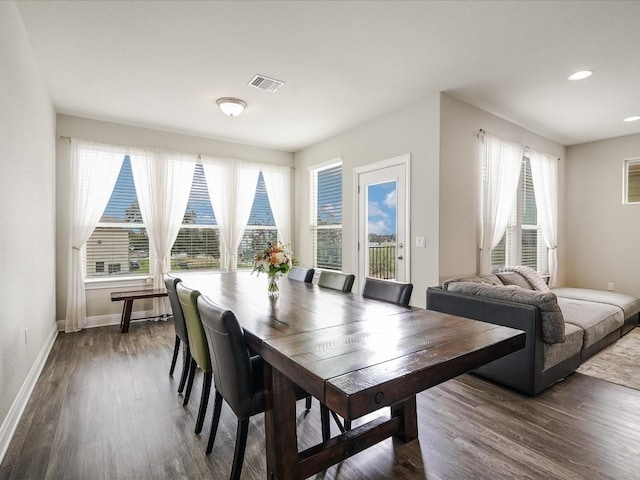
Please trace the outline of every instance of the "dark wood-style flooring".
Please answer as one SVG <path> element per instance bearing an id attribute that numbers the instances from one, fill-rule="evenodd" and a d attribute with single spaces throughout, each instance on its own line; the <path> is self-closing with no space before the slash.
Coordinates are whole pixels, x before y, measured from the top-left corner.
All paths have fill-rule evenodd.
<path id="1" fill-rule="evenodd" d="M 204 454 L 211 420 L 212 401 L 201 436 L 193 433 L 200 396 L 201 375 L 197 377 L 189 405 L 185 408 L 176 392 L 181 365 L 179 360 L 173 379 L 168 374 L 174 338 L 172 321 L 133 323 L 128 334 L 120 334 L 117 326 L 92 329 L 72 334 L 59 334 L 0 469 L 0 479 L 228 479 L 235 440 L 235 416 L 225 404 L 213 453 L 208 456 Z M 387 440 L 314 477 L 318 479 L 617 479 L 640 478 L 640 392 L 576 373 L 535 398 L 526 397 L 467 374 L 418 395 L 419 440 L 405 444 Z M 262 414 L 251 421 L 243 473 L 245 479 L 266 479 L 264 451 L 264 424 Z M 299 402 L 298 419 L 300 449 L 321 441 L 319 406 L 314 400 L 312 411 L 305 417 L 304 402 Z"/>

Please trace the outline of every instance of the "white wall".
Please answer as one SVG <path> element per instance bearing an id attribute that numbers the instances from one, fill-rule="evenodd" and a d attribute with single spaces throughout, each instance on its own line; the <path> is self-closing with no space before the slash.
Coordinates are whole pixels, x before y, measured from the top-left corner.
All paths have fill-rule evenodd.
<path id="1" fill-rule="evenodd" d="M 57 134 L 61 137 L 70 137 L 118 145 L 158 148 L 181 152 L 232 158 L 254 162 L 293 166 L 294 158 L 292 153 L 211 139 L 167 132 L 65 115 L 57 115 Z M 57 196 L 56 200 L 57 218 L 57 279 L 56 314 L 61 323 L 65 319 L 66 311 L 69 215 L 70 141 L 65 138 L 57 138 Z M 111 320 L 121 312 L 122 302 L 110 302 L 110 293 L 113 291 L 144 286 L 146 282 L 143 278 L 137 279 L 91 283 L 87 287 L 87 314 L 91 322 L 99 324 Z M 133 310 L 138 311 L 151 309 L 151 302 L 136 301 Z"/>
<path id="2" fill-rule="evenodd" d="M 623 159 L 640 157 L 640 133 L 571 147 L 567 148 L 567 217 L 566 222 L 567 242 L 570 247 L 565 256 L 568 268 L 567 285 L 597 289 L 607 289 L 607 283 L 612 282 L 616 291 L 640 297 L 640 205 L 623 205 Z"/>
<path id="3" fill-rule="evenodd" d="M 479 253 L 477 239 L 479 204 L 480 146 L 476 135 L 479 129 L 496 134 L 539 151 L 554 155 L 560 158 L 559 171 L 559 242 L 558 255 L 559 265 L 558 284 L 563 285 L 566 270 L 564 258 L 571 242 L 566 242 L 564 230 L 565 214 L 564 184 L 565 172 L 565 147 L 478 108 L 442 93 L 441 97 L 440 134 L 440 268 L 440 283 L 448 278 L 476 273 L 479 260 Z"/>
<path id="4" fill-rule="evenodd" d="M 312 265 L 312 245 L 309 227 L 309 168 L 342 156 L 343 163 L 343 272 L 356 273 L 356 244 L 354 222 L 357 215 L 356 195 L 353 190 L 353 169 L 365 165 L 409 153 L 411 158 L 411 242 L 411 280 L 415 286 L 411 304 L 424 306 L 427 286 L 438 284 L 438 215 L 439 113 L 439 93 L 433 92 L 425 100 L 302 150 L 295 154 L 296 171 L 295 176 L 295 232 L 294 255 L 305 265 Z M 427 248 L 414 248 L 416 236 L 427 237 Z"/>
<path id="5" fill-rule="evenodd" d="M 12 432 L 12 424 L 19 415 L 14 402 L 19 403 L 31 370 L 38 364 L 39 355 L 55 337 L 55 208 L 55 114 L 16 6 L 14 2 L 0 2 L 0 169 L 0 270 L 5 276 L 0 294 L 2 317 L 0 324 L 0 431 L 0 461 L 4 453 L 3 442 Z M 28 329 L 28 339 L 25 343 L 25 329 Z"/>

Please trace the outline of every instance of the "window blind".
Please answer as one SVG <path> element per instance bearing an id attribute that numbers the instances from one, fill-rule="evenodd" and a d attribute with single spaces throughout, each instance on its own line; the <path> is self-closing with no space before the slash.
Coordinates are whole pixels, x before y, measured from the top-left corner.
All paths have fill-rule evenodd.
<path id="1" fill-rule="evenodd" d="M 252 207 L 247 226 L 238 250 L 238 267 L 252 267 L 256 253 L 265 249 L 268 244 L 277 242 L 277 231 L 266 188 L 262 172 L 259 175 Z"/>
<path id="2" fill-rule="evenodd" d="M 342 269 L 342 164 L 336 164 L 331 166 L 312 171 L 312 222 L 313 244 L 315 267 L 338 271 Z"/>

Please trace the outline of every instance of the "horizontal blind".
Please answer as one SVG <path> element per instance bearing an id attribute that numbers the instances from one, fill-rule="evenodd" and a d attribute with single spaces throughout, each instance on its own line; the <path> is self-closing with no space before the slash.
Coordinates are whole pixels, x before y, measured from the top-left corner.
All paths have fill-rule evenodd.
<path id="1" fill-rule="evenodd" d="M 521 213 L 520 217 L 521 227 L 521 232 L 520 265 L 528 266 L 537 271 L 538 245 L 537 210 L 530 164 L 530 160 L 527 157 L 523 158 L 521 173 Z"/>
<path id="2" fill-rule="evenodd" d="M 171 271 L 182 270 L 215 270 L 220 269 L 220 237 L 214 212 L 211 203 L 207 184 L 202 165 L 197 163 L 194 170 L 189 198 L 183 219 L 183 224 L 179 231 L 171 251 Z"/>
<path id="3" fill-rule="evenodd" d="M 314 171 L 312 176 L 313 188 L 313 198 L 312 221 L 315 267 L 333 270 L 342 270 L 342 164 L 337 164 L 330 167 Z"/>

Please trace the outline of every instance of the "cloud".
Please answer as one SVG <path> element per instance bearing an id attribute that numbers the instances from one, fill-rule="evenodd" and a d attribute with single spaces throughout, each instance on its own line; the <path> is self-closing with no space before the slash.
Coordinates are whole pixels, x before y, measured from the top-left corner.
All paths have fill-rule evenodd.
<path id="1" fill-rule="evenodd" d="M 397 198 L 396 189 L 394 189 L 394 190 L 388 193 L 385 198 L 384 203 L 387 207 L 391 208 L 395 208 L 397 203 Z"/>
<path id="2" fill-rule="evenodd" d="M 380 220 L 375 222 L 369 221 L 368 224 L 368 233 L 373 234 L 377 234 L 381 235 L 389 233 L 389 228 L 387 220 Z"/>
<path id="3" fill-rule="evenodd" d="M 377 217 L 381 217 L 384 219 L 388 218 L 388 214 L 382 210 L 379 207 L 377 202 L 369 201 L 368 204 L 368 214 L 369 218 Z"/>

